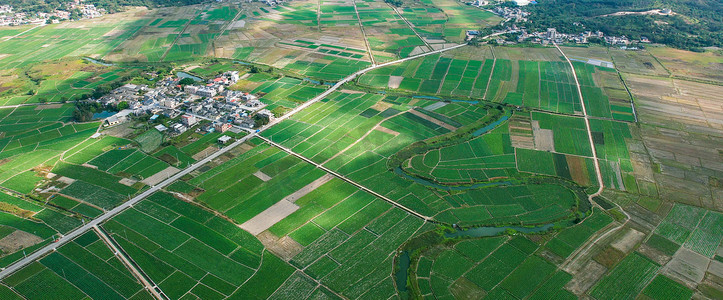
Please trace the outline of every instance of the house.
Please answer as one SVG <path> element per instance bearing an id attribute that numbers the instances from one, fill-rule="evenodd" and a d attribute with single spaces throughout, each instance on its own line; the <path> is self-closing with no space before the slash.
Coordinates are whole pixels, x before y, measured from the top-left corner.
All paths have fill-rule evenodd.
<path id="1" fill-rule="evenodd" d="M 191 127 L 199 122 L 195 116 L 186 114 L 181 117 L 181 122 L 186 126 Z"/>
<path id="2" fill-rule="evenodd" d="M 219 138 L 218 138 L 217 142 L 220 144 L 225 144 L 231 140 L 232 138 L 228 136 L 224 135 Z"/>
<path id="3" fill-rule="evenodd" d="M 203 97 L 213 97 L 217 94 L 217 90 L 211 87 L 202 87 L 197 90 L 196 94 Z"/>
<path id="4" fill-rule="evenodd" d="M 157 124 L 154 128 L 160 132 L 163 132 L 167 130 L 167 127 L 163 126 L 165 125 L 160 124 L 158 126 Z"/>
<path id="5" fill-rule="evenodd" d="M 214 123 L 214 127 L 215 131 L 222 133 L 225 132 L 232 127 L 232 125 L 227 123 Z"/>
<path id="6" fill-rule="evenodd" d="M 183 133 L 188 130 L 188 127 L 187 127 L 180 123 L 177 123 L 171 126 L 171 127 L 173 131 L 179 134 Z"/>
<path id="7" fill-rule="evenodd" d="M 130 114 L 133 113 L 133 110 L 127 109 L 125 109 L 114 115 L 110 117 L 109 117 L 104 121 L 106 122 L 105 126 L 113 126 L 127 121 Z"/>

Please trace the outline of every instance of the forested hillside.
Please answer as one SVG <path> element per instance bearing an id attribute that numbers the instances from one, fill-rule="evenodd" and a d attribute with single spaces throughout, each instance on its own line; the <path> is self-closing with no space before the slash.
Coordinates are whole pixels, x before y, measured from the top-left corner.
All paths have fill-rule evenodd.
<path id="1" fill-rule="evenodd" d="M 555 27 L 561 32 L 580 32 L 590 30 L 594 31 L 599 30 L 610 35 L 624 35 L 634 38 L 646 36 L 653 42 L 667 44 L 678 48 L 689 49 L 711 46 L 721 46 L 723 42 L 723 21 L 720 17 L 723 12 L 723 7 L 718 0 L 623 0 L 619 1 L 603 0 L 544 0 L 535 5 L 531 5 L 526 8 L 534 14 L 530 19 L 534 21 L 525 24 L 532 31 L 543 30 L 548 27 Z M 603 16 L 612 13 L 623 11 L 646 11 L 653 9 L 671 9 L 674 14 L 667 16 L 653 15 Z"/>

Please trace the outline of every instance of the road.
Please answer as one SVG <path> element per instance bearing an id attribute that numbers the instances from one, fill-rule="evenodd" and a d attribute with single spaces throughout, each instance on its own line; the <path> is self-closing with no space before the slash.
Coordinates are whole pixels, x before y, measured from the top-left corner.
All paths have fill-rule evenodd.
<path id="1" fill-rule="evenodd" d="M 41 248 L 22 259 L 8 266 L 0 271 L 0 279 L 4 278 L 34 261 L 55 250 L 59 247 L 71 241 L 85 232 L 99 225 L 115 216 L 168 185 L 188 174 L 205 164 L 254 137 L 260 133 L 275 125 L 328 96 L 345 84 L 353 80 L 359 76 L 374 69 L 396 64 L 426 56 L 441 53 L 466 46 L 468 44 L 461 44 L 451 47 L 437 50 L 369 67 L 352 74 L 338 82 L 330 88 L 314 98 L 293 109 L 286 114 L 280 117 L 275 119 L 255 132 L 241 138 L 228 146 L 193 164 L 185 169 L 154 186 L 115 208 L 109 211 L 80 227 L 68 233 L 53 243 Z M 501 34 L 498 33 L 484 37 L 485 38 Z M 427 217 L 416 214 L 423 218 Z M 362 188 L 373 193 L 375 192 Z"/>
<path id="2" fill-rule="evenodd" d="M 557 44 L 553 42 L 553 44 L 566 60 L 572 70 L 572 74 L 576 85 L 578 94 L 583 112 L 583 116 L 585 123 L 588 137 L 593 156 L 594 165 L 599 188 L 595 193 L 588 195 L 588 199 L 592 205 L 596 206 L 603 210 L 593 199 L 595 197 L 600 196 L 604 188 L 604 184 L 597 155 L 591 132 L 589 121 L 590 117 L 586 111 L 586 107 L 576 73 L 571 61 Z M 560 266 L 566 270 L 577 258 L 582 257 L 598 242 L 627 224 L 631 217 L 625 212 L 621 206 L 610 200 L 626 217 L 625 221 L 619 225 L 598 236 L 598 237 L 584 245 L 584 247 L 580 247 L 570 255 L 568 259 Z"/>

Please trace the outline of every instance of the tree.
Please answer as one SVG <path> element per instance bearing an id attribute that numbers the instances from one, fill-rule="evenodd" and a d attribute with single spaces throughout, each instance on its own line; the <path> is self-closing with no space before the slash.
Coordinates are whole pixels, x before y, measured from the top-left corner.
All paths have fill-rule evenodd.
<path id="1" fill-rule="evenodd" d="M 122 101 L 117 104 L 117 109 L 119 110 L 123 110 L 129 108 L 129 105 L 127 101 Z"/>
<path id="2" fill-rule="evenodd" d="M 179 81 L 179 84 L 183 86 L 187 85 L 191 85 L 195 83 L 195 81 L 193 79 L 189 78 L 184 78 Z"/>

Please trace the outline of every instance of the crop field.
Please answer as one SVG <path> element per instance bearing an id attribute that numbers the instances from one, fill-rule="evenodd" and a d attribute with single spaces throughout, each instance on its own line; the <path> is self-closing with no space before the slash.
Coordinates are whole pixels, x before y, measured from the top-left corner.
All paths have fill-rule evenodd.
<path id="1" fill-rule="evenodd" d="M 523 237 L 511 237 L 502 236 L 464 240 L 449 248 L 423 253 L 416 266 L 416 278 L 411 278 L 413 288 L 418 288 L 417 292 L 425 297 L 430 296 L 438 298 L 451 297 L 462 298 L 503 295 L 513 298 L 522 299 L 526 297 L 536 298 L 543 295 L 549 297 L 553 294 L 555 299 L 575 299 L 574 295 L 562 287 L 573 277 L 562 271 L 556 271 L 555 265 L 532 253 L 538 248 L 537 244 Z"/>
<path id="2" fill-rule="evenodd" d="M 578 62 L 573 62 L 578 78 L 586 105 L 587 113 L 592 116 L 602 117 L 631 122 L 635 121 L 632 109 L 632 102 L 628 93 L 618 75 L 614 69 L 604 68 Z"/>
<path id="3" fill-rule="evenodd" d="M 691 299 L 694 293 L 687 287 L 662 275 L 658 275 L 653 280 L 644 290 L 642 294 L 654 299 Z"/>
<path id="4" fill-rule="evenodd" d="M 612 222 L 612 218 L 596 208 L 593 212 L 592 216 L 587 217 L 583 222 L 575 226 L 567 228 L 562 230 L 544 246 L 544 247 L 562 258 L 567 258 L 576 249 L 583 245 L 591 235 L 603 228 L 607 225 Z"/>
<path id="5" fill-rule="evenodd" d="M 0 222 L 4 238 L 11 233 L 15 235 L 14 238 L 0 242 L 0 265 L 5 266 L 23 257 L 23 251 L 31 252 L 36 248 L 41 246 L 51 241 L 52 237 L 59 233 L 62 234 L 68 232 L 81 224 L 81 220 L 71 217 L 69 214 L 60 212 L 55 209 L 43 207 L 38 203 L 15 197 L 5 194 L 0 194 L 0 202 L 3 212 L 0 212 Z"/>
<path id="6" fill-rule="evenodd" d="M 7 105 L 26 103 L 57 102 L 78 100 L 92 94 L 95 88 L 117 82 L 135 72 L 135 70 L 94 64 L 87 61 L 74 58 L 68 58 L 51 62 L 37 63 L 20 68 L 5 71 L 5 75 L 0 81 L 0 104 Z"/>
<path id="7" fill-rule="evenodd" d="M 633 253 L 624 259 L 601 280 L 594 286 L 590 293 L 594 297 L 598 299 L 629 299 L 636 296 L 655 276 L 660 266 L 647 258 L 637 253 Z M 635 280 L 628 280 L 631 278 L 635 278 Z"/>
<path id="8" fill-rule="evenodd" d="M 363 4 L 357 3 L 360 18 L 363 26 L 370 46 L 377 61 L 380 62 L 391 60 L 396 57 L 406 57 L 413 53 L 419 53 L 429 51 L 425 44 L 403 20 L 397 12 L 391 7 L 382 1 L 364 1 Z M 404 18 L 408 17 L 400 10 Z"/>
<path id="9" fill-rule="evenodd" d="M 509 182 L 494 184 L 494 188 L 464 187 L 446 187 L 424 180 L 414 180 L 388 170 L 386 165 L 388 158 L 404 147 L 416 141 L 447 133 L 447 129 L 433 122 L 408 112 L 403 112 L 413 100 L 418 105 L 434 108 L 440 102 L 431 100 L 388 97 L 379 102 L 380 96 L 335 93 L 329 101 L 315 104 L 306 110 L 264 132 L 264 136 L 332 169 L 393 199 L 424 214 L 428 213 L 443 222 L 464 224 L 521 222 L 531 224 L 564 217 L 569 214 L 568 208 L 576 203 L 576 195 L 566 188 L 552 185 L 533 185 L 525 186 Z M 446 175 L 450 182 L 485 180 L 500 177 L 508 177 L 515 172 L 515 157 L 510 148 L 506 125 L 497 130 L 466 143 L 443 149 L 448 164 L 463 163 L 470 165 L 470 170 L 461 175 L 455 168 L 444 169 L 437 166 L 433 175 Z M 460 118 L 464 110 L 483 118 L 475 105 L 456 103 L 437 108 L 441 113 L 428 112 L 431 120 L 456 122 L 442 112 L 463 122 L 472 122 L 475 118 Z M 472 142 L 485 160 L 479 159 L 474 166 L 475 157 L 462 161 L 459 155 L 468 155 L 469 151 L 456 149 L 460 147 L 469 147 Z M 426 174 L 432 171 L 424 163 L 432 163 L 433 154 L 440 155 L 437 150 L 427 158 L 420 156 L 411 159 L 413 167 L 427 167 Z M 312 225 L 302 231 L 316 235 L 322 233 Z M 552 200 L 545 197 L 545 193 L 557 193 L 562 196 Z M 487 158 L 496 158 L 501 155 L 508 160 L 488 162 Z M 453 195 L 445 193 L 435 194 L 438 189 L 442 191 L 461 191 Z M 436 161 L 434 165 L 439 166 L 442 162 Z"/>
<path id="10" fill-rule="evenodd" d="M 343 222 L 326 232 L 291 259 L 290 263 L 300 269 L 305 269 L 304 273 L 340 295 L 350 298 L 388 298 L 396 294 L 391 274 L 391 266 L 397 249 L 403 242 L 425 227 L 423 221 L 395 208 L 390 209 L 388 204 L 379 202 L 387 207 L 373 210 L 364 209 L 348 218 Z M 285 294 L 293 291 L 280 289 L 277 293 Z"/>
<path id="11" fill-rule="evenodd" d="M 451 57 L 436 55 L 432 55 L 424 58 L 410 61 L 395 65 L 374 70 L 365 74 L 358 80 L 359 84 L 380 89 L 385 89 L 389 88 L 402 90 L 418 94 L 480 98 L 484 96 L 489 80 L 493 63 L 493 59 L 476 59 L 468 60 Z M 400 81 L 395 83 L 395 79 Z"/>
<path id="12" fill-rule="evenodd" d="M 174 198 L 170 194 L 156 193 L 133 208 L 124 212 L 103 226 L 134 260 L 167 295 L 175 299 L 190 294 L 202 297 L 210 294 L 228 296 L 234 294 L 264 298 L 271 294 L 293 272 L 293 268 L 270 253 L 263 251 L 263 245 L 251 235 L 225 220 L 217 217 L 212 213 L 199 207 Z"/>
<path id="13" fill-rule="evenodd" d="M 275 142 L 283 145 L 319 163 L 329 160 L 336 154 L 351 145 L 384 119 L 384 117 L 378 114 L 368 118 L 360 115 L 379 101 L 384 96 L 368 94 L 349 94 L 335 93 L 330 96 L 330 101 L 317 103 L 313 106 L 263 133 L 264 136 Z"/>
<path id="14" fill-rule="evenodd" d="M 441 183 L 470 183 L 476 181 L 486 181 L 495 177 L 505 177 L 509 175 L 507 170 L 516 168 L 514 151 L 507 136 L 508 132 L 507 126 L 502 125 L 487 133 L 464 143 L 438 149 L 412 157 L 409 162 L 410 167 L 407 171 Z"/>
<path id="15" fill-rule="evenodd" d="M 570 116 L 555 115 L 537 112 L 531 112 L 531 118 L 533 122 L 533 137 L 535 141 L 536 148 L 553 152 L 549 153 L 529 150 L 517 151 L 517 159 L 520 170 L 536 173 L 560 176 L 586 185 L 595 183 L 594 171 L 591 159 L 592 155 L 585 125 L 582 118 Z M 605 186 L 621 190 L 638 191 L 628 150 L 628 142 L 632 137 L 627 124 L 623 122 L 595 119 L 591 119 L 590 123 L 593 139 L 603 175 Z"/>
<path id="16" fill-rule="evenodd" d="M 719 230 L 723 227 L 723 215 L 717 212 L 691 206 L 680 204 L 675 204 L 671 210 L 655 231 L 660 237 L 710 258 L 714 256 L 719 245 L 723 238 L 723 231 Z M 662 245 L 667 244 L 664 240 L 655 244 Z"/>
<path id="17" fill-rule="evenodd" d="M 268 105 L 266 108 L 279 115 L 289 109 L 291 109 L 323 92 L 324 88 L 314 84 L 305 82 L 297 79 L 287 77 L 277 78 L 273 78 L 265 74 L 253 74 L 246 79 L 240 81 L 233 87 L 236 89 L 249 91 L 254 94 L 263 93 L 259 100 Z"/>
<path id="18" fill-rule="evenodd" d="M 57 292 L 56 296 L 68 299 L 81 299 L 85 297 L 112 299 L 151 297 L 140 284 L 113 253 L 98 237 L 94 232 L 89 232 L 60 248 L 55 252 L 24 268 L 2 281 L 16 293 L 28 299 L 40 299 L 47 295 L 48 289 Z"/>
<path id="19" fill-rule="evenodd" d="M 0 52 L 8 55 L 0 58 L 0 69 L 5 69 L 22 67 L 35 62 L 50 60 L 56 60 L 68 56 L 102 56 L 110 52 L 126 39 L 131 36 L 142 27 L 143 23 L 137 20 L 136 14 L 142 13 L 142 10 L 134 9 L 127 12 L 79 22 L 66 22 L 35 28 L 11 39 L 3 41 L 0 47 Z"/>
<path id="20" fill-rule="evenodd" d="M 300 160 L 266 144 L 260 144 L 254 148 L 228 161 L 224 164 L 209 170 L 188 182 L 205 190 L 197 199 L 212 208 L 225 214 L 239 223 L 247 221 L 279 201 L 288 195 L 298 190 L 322 176 L 324 172 Z M 268 181 L 264 181 L 253 174 L 260 171 L 272 178 Z"/>

